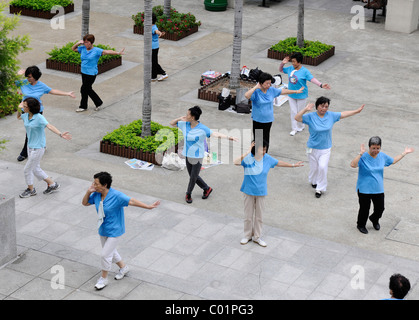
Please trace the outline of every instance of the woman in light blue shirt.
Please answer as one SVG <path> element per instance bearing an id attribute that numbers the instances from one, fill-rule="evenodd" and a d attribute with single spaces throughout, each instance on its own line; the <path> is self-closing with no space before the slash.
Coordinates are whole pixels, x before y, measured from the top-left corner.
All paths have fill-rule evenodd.
<path id="1" fill-rule="evenodd" d="M 367 153 L 364 144 L 361 144 L 361 148 L 359 153 L 351 162 L 351 167 L 358 168 L 358 176 L 356 188 L 359 200 L 359 209 L 357 223 L 358 230 L 362 233 L 367 234 L 366 224 L 368 219 L 371 221 L 375 230 L 380 230 L 379 220 L 382 216 L 384 209 L 384 185 L 383 178 L 384 168 L 396 163 L 402 159 L 405 155 L 414 151 L 413 148 L 406 147 L 403 153 L 393 158 L 381 152 L 381 137 L 375 136 L 370 138 L 369 143 L 369 149 Z M 374 206 L 374 210 L 373 214 L 369 216 L 371 201 Z"/>
<path id="2" fill-rule="evenodd" d="M 100 172 L 94 175 L 94 180 L 92 184 L 88 189 L 82 200 L 82 205 L 87 206 L 94 205 L 98 214 L 98 231 L 102 246 L 101 261 L 102 271 L 101 276 L 94 287 L 99 290 L 103 289 L 108 283 L 107 277 L 113 262 L 119 266 L 119 271 L 115 276 L 115 280 L 121 280 L 129 270 L 128 266 L 124 263 L 116 248 L 120 238 L 125 232 L 125 228 L 124 207 L 133 206 L 148 209 L 156 208 L 160 203 L 160 201 L 156 201 L 150 205 L 148 205 L 140 201 L 130 197 L 119 191 L 111 188 L 112 180 L 112 176 L 107 172 Z"/>
<path id="3" fill-rule="evenodd" d="M 268 143 L 265 139 L 260 145 L 256 146 L 254 141 L 247 152 L 238 158 L 234 160 L 234 164 L 243 166 L 244 170 L 244 179 L 240 190 L 244 196 L 244 236 L 240 242 L 242 245 L 246 244 L 251 240 L 263 247 L 267 246 L 266 242 L 261 239 L 262 227 L 262 217 L 265 206 L 265 198 L 267 195 L 267 179 L 270 169 L 277 167 L 286 167 L 290 168 L 304 166 L 302 161 L 292 164 L 274 158 L 267 153 Z"/>
<path id="4" fill-rule="evenodd" d="M 289 95 L 289 99 L 291 122 L 291 130 L 290 135 L 293 136 L 298 132 L 304 130 L 304 124 L 300 123 L 295 120 L 295 115 L 305 107 L 308 96 L 308 90 L 307 81 L 317 85 L 321 88 L 326 89 L 331 89 L 328 83 L 322 83 L 314 77 L 307 68 L 302 65 L 303 59 L 303 53 L 297 52 L 289 57 L 285 57 L 281 63 L 278 71 L 288 74 L 288 89 L 293 90 L 297 89 L 303 86 L 304 90 L 302 93 Z M 284 68 L 284 65 L 290 61 L 292 65 Z"/>
<path id="5" fill-rule="evenodd" d="M 157 19 L 156 15 L 153 12 L 152 17 L 152 77 L 151 81 L 160 81 L 164 80 L 169 77 L 168 76 L 167 74 L 160 65 L 158 61 L 159 43 L 159 38 L 165 34 L 165 32 L 161 32 L 156 25 Z M 158 79 L 157 77 L 160 73 L 160 77 Z"/>
<path id="6" fill-rule="evenodd" d="M 98 73 L 98 64 L 99 58 L 103 55 L 124 55 L 124 48 L 118 52 L 111 50 L 105 50 L 93 46 L 95 39 L 94 35 L 88 34 L 83 37 L 83 39 L 75 43 L 72 47 L 73 51 L 80 53 L 81 63 L 82 86 L 80 90 L 81 94 L 81 98 L 80 105 L 76 112 L 82 112 L 87 110 L 88 106 L 88 98 L 91 98 L 95 105 L 95 111 L 98 111 L 103 102 L 96 92 L 95 92 L 92 87 Z"/>
<path id="7" fill-rule="evenodd" d="M 47 189 L 42 193 L 49 194 L 57 190 L 61 186 L 55 182 L 41 169 L 40 164 L 42 157 L 44 154 L 46 145 L 45 128 L 47 128 L 61 137 L 66 140 L 71 140 L 71 136 L 69 132 L 65 132 L 61 133 L 56 127 L 50 124 L 40 112 L 40 102 L 35 98 L 27 98 L 23 101 L 24 113 L 22 114 L 19 107 L 17 115 L 18 120 L 23 120 L 28 139 L 28 160 L 24 169 L 24 174 L 27 186 L 27 189 L 19 195 L 22 198 L 26 198 L 37 195 L 36 190 L 34 187 L 34 177 L 43 180 L 47 183 Z"/>
<path id="8" fill-rule="evenodd" d="M 237 141 L 237 138 L 223 134 L 219 132 L 214 132 L 204 125 L 199 122 L 202 111 L 199 106 L 194 106 L 188 110 L 186 116 L 181 117 L 170 121 L 170 126 L 177 127 L 182 131 L 184 138 L 184 143 L 182 155 L 186 157 L 186 166 L 190 177 L 186 193 L 185 200 L 188 204 L 193 202 L 191 195 L 196 183 L 203 191 L 202 199 L 207 199 L 213 190 L 212 188 L 208 186 L 205 182 L 199 175 L 201 168 L 203 159 L 205 152 L 205 148 L 204 144 L 207 138 L 214 137 Z"/>
<path id="9" fill-rule="evenodd" d="M 296 121 L 309 125 L 309 133 L 310 135 L 307 144 L 307 153 L 310 167 L 308 180 L 316 190 L 315 194 L 316 198 L 320 198 L 323 192 L 325 192 L 327 188 L 327 176 L 328 166 L 332 144 L 332 129 L 335 123 L 340 120 L 354 115 L 359 113 L 363 110 L 364 105 L 357 109 L 352 111 L 334 112 L 329 111 L 330 98 L 321 97 L 315 102 L 316 112 L 305 114 L 313 109 L 314 104 L 309 104 L 294 117 Z"/>
<path id="10" fill-rule="evenodd" d="M 19 70 L 17 74 L 19 75 L 23 75 L 27 78 L 23 80 L 16 80 L 15 85 L 21 90 L 22 96 L 22 101 L 18 107 L 23 111 L 23 102 L 27 97 L 35 98 L 39 101 L 40 105 L 40 114 L 43 114 L 44 107 L 42 103 L 41 97 L 45 94 L 49 94 L 63 96 L 68 96 L 75 99 L 74 91 L 67 92 L 51 88 L 43 82 L 39 80 L 42 75 L 41 70 L 36 66 L 29 66 L 28 68 Z M 24 145 L 17 159 L 19 161 L 23 161 L 28 157 L 27 150 L 27 145 L 28 139 L 26 135 Z"/>
<path id="11" fill-rule="evenodd" d="M 253 122 L 252 128 L 254 140 L 257 140 L 256 133 L 262 130 L 262 139 L 267 141 L 269 144 L 270 138 L 270 131 L 274 118 L 273 100 L 280 95 L 296 93 L 301 93 L 305 87 L 302 87 L 298 90 L 279 89 L 271 86 L 273 77 L 269 73 L 261 72 L 258 82 L 254 87 L 248 90 L 245 94 L 246 99 L 250 99 L 252 102 L 252 111 L 251 115 Z"/>

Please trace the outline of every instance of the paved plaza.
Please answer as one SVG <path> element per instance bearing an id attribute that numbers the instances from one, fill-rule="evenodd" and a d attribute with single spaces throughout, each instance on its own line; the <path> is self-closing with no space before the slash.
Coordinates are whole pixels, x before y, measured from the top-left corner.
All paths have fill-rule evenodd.
<path id="1" fill-rule="evenodd" d="M 107 299 L 112 300 L 253 300 L 289 299 L 294 300 L 376 300 L 388 298 L 388 280 L 393 273 L 401 273 L 410 280 L 412 287 L 407 299 L 419 300 L 419 220 L 418 216 L 419 160 L 419 103 L 415 86 L 419 79 L 419 32 L 408 34 L 385 31 L 383 17 L 377 16 L 378 23 L 366 22 L 363 29 L 353 29 L 351 8 L 360 3 L 347 0 L 305 0 L 305 38 L 335 45 L 335 55 L 317 67 L 306 66 L 316 78 L 332 87 L 329 92 L 308 83 L 310 103 L 323 94 L 330 98 L 332 111 L 352 110 L 366 104 L 363 113 L 336 123 L 333 132 L 333 145 L 329 167 L 327 192 L 318 200 L 307 180 L 308 164 L 305 152 L 308 129 L 291 138 L 288 102 L 275 109 L 275 120 L 271 132 L 270 155 L 288 162 L 305 161 L 305 167 L 292 169 L 276 168 L 269 175 L 263 238 L 269 245 L 264 249 L 255 243 L 240 245 L 243 229 L 243 198 L 240 188 L 244 171 L 229 161 L 233 153 L 247 150 L 245 133 L 251 128 L 251 116 L 217 110 L 218 103 L 197 99 L 200 75 L 207 70 L 226 72 L 231 69 L 233 9 L 221 12 L 205 11 L 203 1 L 189 0 L 173 1 L 172 5 L 180 12 L 192 12 L 202 24 L 198 32 L 177 42 L 160 40 L 159 62 L 169 75 L 167 80 L 152 84 L 152 120 L 168 126 L 169 121 L 185 114 L 188 108 L 198 104 L 203 111 L 200 121 L 210 128 L 236 133 L 240 140 L 230 147 L 231 155 L 224 158 L 223 164 L 202 170 L 201 175 L 214 190 L 209 199 L 201 200 L 201 192 L 195 187 L 192 204 L 186 204 L 184 198 L 188 177 L 186 170 L 176 172 L 155 166 L 152 171 L 132 170 L 124 163 L 127 159 L 99 153 L 99 142 L 106 133 L 141 117 L 143 96 L 143 36 L 133 34 L 131 15 L 143 10 L 142 0 L 91 1 L 90 30 L 96 37 L 96 42 L 110 44 L 117 50 L 126 48 L 122 66 L 98 76 L 94 87 L 104 102 L 104 108 L 96 113 L 91 105 L 85 113 L 77 113 L 81 76 L 45 69 L 46 52 L 80 38 L 81 24 L 81 0 L 75 0 L 75 12 L 65 17 L 65 29 L 53 30 L 49 22 L 22 16 L 16 34 L 31 34 L 31 50 L 20 55 L 21 68 L 37 64 L 43 72 L 41 80 L 54 89 L 76 92 L 77 99 L 47 95 L 43 99 L 46 120 L 63 131 L 71 131 L 73 138 L 70 142 L 58 138 L 47 130 L 47 150 L 41 162 L 42 168 L 61 185 L 59 192 L 43 195 L 44 182 L 36 182 L 37 196 L 26 199 L 17 197 L 25 188 L 23 169 L 25 164 L 16 161 L 25 137 L 24 126 L 12 115 L 0 120 L 0 139 L 6 139 L 5 149 L 0 151 L 0 195 L 15 198 L 18 257 L 0 268 L 0 299 L 85 300 Z M 161 206 L 151 211 L 132 207 L 126 208 L 126 234 L 122 237 L 118 250 L 132 270 L 122 281 L 113 280 L 117 267 L 111 270 L 109 286 L 99 292 L 93 287 L 100 274 L 100 243 L 96 227 L 95 208 L 81 206 L 81 199 L 98 171 L 109 171 L 113 177 L 113 187 L 146 203 L 161 199 Z M 259 7 L 260 1 L 246 0 L 243 12 L 243 39 L 241 64 L 277 75 L 280 61 L 266 58 L 266 52 L 270 46 L 297 33 L 297 0 L 268 1 L 270 8 Z M 382 151 L 392 156 L 399 155 L 407 145 L 417 150 L 384 171 L 386 207 L 379 232 L 368 225 L 369 235 L 361 234 L 356 227 L 358 200 L 355 188 L 358 171 L 348 165 L 359 151 L 360 145 L 377 134 L 383 139 Z M 64 270 L 65 284 L 62 289 L 54 286 L 58 270 Z M 365 19 L 370 20 L 373 13 L 367 10 Z"/>

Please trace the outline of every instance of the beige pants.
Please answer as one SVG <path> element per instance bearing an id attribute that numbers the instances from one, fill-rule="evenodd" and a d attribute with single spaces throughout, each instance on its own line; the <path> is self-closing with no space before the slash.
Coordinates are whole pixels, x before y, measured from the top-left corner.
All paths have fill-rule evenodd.
<path id="1" fill-rule="evenodd" d="M 265 208 L 265 196 L 253 196 L 244 194 L 244 237 L 251 240 L 252 236 L 254 240 L 260 238 L 262 229 L 262 214 Z"/>

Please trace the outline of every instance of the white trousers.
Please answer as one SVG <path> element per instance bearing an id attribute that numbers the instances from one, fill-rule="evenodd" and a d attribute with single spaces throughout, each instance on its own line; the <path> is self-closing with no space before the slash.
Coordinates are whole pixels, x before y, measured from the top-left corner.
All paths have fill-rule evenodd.
<path id="1" fill-rule="evenodd" d="M 244 237 L 251 240 L 252 236 L 254 240 L 255 240 L 260 238 L 262 230 L 262 214 L 265 208 L 265 196 L 253 196 L 244 194 Z"/>
<path id="2" fill-rule="evenodd" d="M 106 271 L 110 271 L 111 269 L 112 263 L 117 263 L 121 261 L 122 259 L 116 249 L 120 237 L 108 237 L 100 236 L 100 240 L 102 245 L 101 260 L 101 262 L 102 270 Z"/>
<path id="3" fill-rule="evenodd" d="M 302 131 L 305 127 L 305 125 L 301 122 L 296 121 L 295 118 L 296 114 L 305 108 L 307 99 L 294 99 L 290 97 L 289 96 L 288 102 L 289 100 L 290 109 L 291 127 L 293 131 Z"/>
<path id="4" fill-rule="evenodd" d="M 314 185 L 317 185 L 316 191 L 326 191 L 327 187 L 327 177 L 329 158 L 330 160 L 331 148 L 327 149 L 309 149 L 310 151 L 307 152 L 309 163 L 309 182 Z"/>
<path id="5" fill-rule="evenodd" d="M 45 152 L 45 148 L 36 149 L 28 148 L 28 159 L 26 164 L 24 168 L 24 172 L 25 180 L 27 185 L 33 185 L 34 181 L 34 176 L 38 178 L 40 180 L 45 180 L 49 176 L 41 169 L 40 164 L 41 160 Z"/>

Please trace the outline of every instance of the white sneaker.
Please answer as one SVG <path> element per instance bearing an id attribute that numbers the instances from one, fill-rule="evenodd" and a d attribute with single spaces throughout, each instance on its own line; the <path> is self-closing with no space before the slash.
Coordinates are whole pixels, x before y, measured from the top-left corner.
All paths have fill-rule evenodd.
<path id="1" fill-rule="evenodd" d="M 295 136 L 296 132 L 295 130 L 294 130 L 290 132 L 290 136 Z"/>
<path id="2" fill-rule="evenodd" d="M 244 245 L 248 243 L 251 239 L 246 238 L 242 238 L 240 242 L 241 245 Z"/>
<path id="3" fill-rule="evenodd" d="M 166 74 L 164 75 L 162 75 L 156 80 L 160 81 L 164 80 L 168 78 L 168 75 Z"/>
<path id="4" fill-rule="evenodd" d="M 265 242 L 260 238 L 256 239 L 253 239 L 253 243 L 254 242 L 258 244 L 263 247 L 266 247 L 267 245 L 267 243 Z"/>
<path id="5" fill-rule="evenodd" d="M 118 270 L 120 271 L 115 275 L 115 279 L 117 280 L 121 280 L 129 271 L 129 269 L 127 265 L 124 265 L 126 266 Z"/>
<path id="6" fill-rule="evenodd" d="M 96 289 L 99 290 L 103 289 L 108 283 L 108 282 L 107 278 L 100 277 L 95 286 Z"/>
<path id="7" fill-rule="evenodd" d="M 77 111 L 75 112 L 83 112 L 87 110 L 88 109 L 79 108 L 75 110 Z"/>

